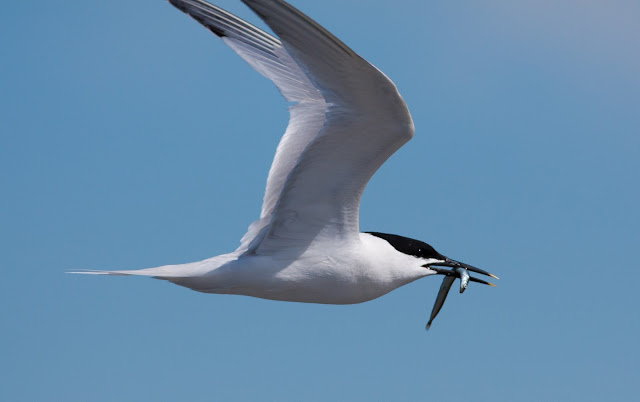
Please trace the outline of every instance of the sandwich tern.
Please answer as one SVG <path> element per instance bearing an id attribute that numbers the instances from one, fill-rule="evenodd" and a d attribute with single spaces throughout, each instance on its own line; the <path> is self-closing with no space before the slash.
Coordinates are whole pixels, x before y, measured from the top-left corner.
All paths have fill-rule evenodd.
<path id="1" fill-rule="evenodd" d="M 391 80 L 318 24 L 283 0 L 241 0 L 273 30 L 277 38 L 221 9 L 202 0 L 169 0 L 171 4 L 193 18 L 216 35 L 254 69 L 273 82 L 286 100 L 292 103 L 289 124 L 277 148 L 268 176 L 260 217 L 252 223 L 235 251 L 196 262 L 136 270 L 80 271 L 75 273 L 150 276 L 205 293 L 244 295 L 274 300 L 330 304 L 351 304 L 369 301 L 422 277 L 436 274 L 445 275 L 428 323 L 427 330 L 440 310 L 455 279 L 460 278 L 460 294 L 465 290 L 469 281 L 493 285 L 481 279 L 469 276 L 470 271 L 497 278 L 488 272 L 444 256 L 424 242 L 392 234 L 359 231 L 359 202 L 366 184 L 378 168 L 398 149 L 413 137 L 414 127 L 408 108 Z"/>

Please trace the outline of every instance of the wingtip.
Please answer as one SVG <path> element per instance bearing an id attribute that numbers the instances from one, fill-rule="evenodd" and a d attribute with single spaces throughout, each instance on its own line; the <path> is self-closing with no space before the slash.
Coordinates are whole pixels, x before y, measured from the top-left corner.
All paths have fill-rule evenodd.
<path id="1" fill-rule="evenodd" d="M 178 0 L 167 0 L 170 4 L 179 9 L 183 11 L 184 11 L 185 7 L 184 8 L 183 2 L 182 2 Z"/>

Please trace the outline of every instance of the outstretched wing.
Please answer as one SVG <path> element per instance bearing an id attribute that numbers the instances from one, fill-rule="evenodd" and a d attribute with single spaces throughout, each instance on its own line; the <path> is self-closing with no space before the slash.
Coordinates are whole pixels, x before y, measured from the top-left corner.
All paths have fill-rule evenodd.
<path id="1" fill-rule="evenodd" d="M 323 28 L 286 2 L 279 0 L 243 0 L 279 37 L 281 42 L 238 18 L 200 0 L 170 0 L 172 4 L 189 14 L 219 36 L 256 70 L 274 82 L 285 98 L 299 103 L 290 108 L 291 118 L 285 134 L 281 140 L 270 171 L 260 220 L 251 225 L 241 247 L 244 251 L 266 253 L 296 244 L 303 246 L 319 236 L 330 236 L 335 240 L 355 241 L 359 240 L 358 211 L 361 195 L 369 179 L 388 157 L 413 136 L 413 124 L 408 110 L 391 80 Z"/>
<path id="2" fill-rule="evenodd" d="M 250 225 L 247 233 L 242 239 L 240 249 L 246 250 L 253 239 L 270 221 L 274 207 L 284 185 L 286 178 L 302 152 L 317 134 L 324 123 L 325 118 L 326 104 L 323 96 L 285 49 L 280 41 L 267 33 L 218 7 L 201 0 L 170 0 L 171 4 L 192 17 L 218 36 L 255 70 L 273 82 L 286 100 L 297 103 L 289 108 L 290 116 L 289 125 L 279 144 L 269 172 L 263 202 L 260 219 Z"/>

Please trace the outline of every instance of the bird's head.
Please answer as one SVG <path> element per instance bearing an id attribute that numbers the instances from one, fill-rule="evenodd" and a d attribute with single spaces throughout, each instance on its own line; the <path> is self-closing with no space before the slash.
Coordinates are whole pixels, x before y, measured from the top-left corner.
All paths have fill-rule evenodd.
<path id="1" fill-rule="evenodd" d="M 456 277 L 460 279 L 460 293 L 464 292 L 468 285 L 469 281 L 492 286 L 496 285 L 478 278 L 472 277 L 468 274 L 468 270 L 498 279 L 498 277 L 484 270 L 475 267 L 449 258 L 439 253 L 430 245 L 421 241 L 396 235 L 376 232 L 367 232 L 370 234 L 385 240 L 398 251 L 408 255 L 412 255 L 423 260 L 423 267 L 445 276 L 431 314 L 430 320 L 427 325 L 427 330 L 443 304 L 453 281 Z"/>

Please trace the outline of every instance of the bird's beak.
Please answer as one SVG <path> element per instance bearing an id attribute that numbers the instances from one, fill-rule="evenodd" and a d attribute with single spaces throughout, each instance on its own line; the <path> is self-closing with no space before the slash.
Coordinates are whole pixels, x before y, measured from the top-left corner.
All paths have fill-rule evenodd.
<path id="1" fill-rule="evenodd" d="M 450 259 L 446 257 L 443 261 L 430 264 L 426 264 L 423 266 L 434 271 L 438 274 L 446 275 L 441 286 L 428 323 L 425 329 L 429 329 L 434 318 L 436 317 L 443 305 L 449 290 L 455 278 L 460 278 L 460 293 L 463 293 L 468 285 L 469 281 L 480 283 L 491 286 L 495 285 L 481 279 L 470 276 L 467 271 L 471 271 L 492 277 L 492 278 L 499 279 L 498 277 L 486 271 L 461 262 Z M 436 266 L 441 266 L 450 267 L 451 269 L 436 268 Z"/>
<path id="2" fill-rule="evenodd" d="M 431 266 L 444 266 L 454 268 L 454 271 L 459 268 L 489 276 L 496 279 L 500 279 L 498 277 L 486 271 L 464 263 L 450 259 L 450 258 L 445 257 L 445 260 L 441 262 L 437 262 L 429 265 L 428 267 L 431 268 Z"/>

